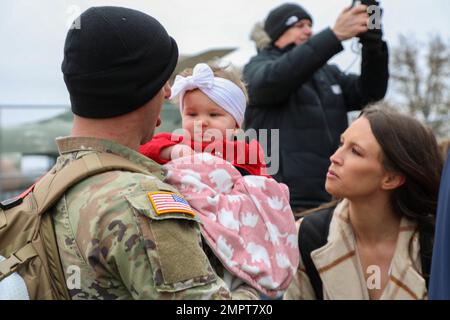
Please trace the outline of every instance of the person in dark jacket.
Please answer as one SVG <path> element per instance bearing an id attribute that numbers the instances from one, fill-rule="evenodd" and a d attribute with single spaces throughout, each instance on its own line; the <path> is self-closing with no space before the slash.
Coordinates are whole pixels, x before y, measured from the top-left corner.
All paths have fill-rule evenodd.
<path id="1" fill-rule="evenodd" d="M 437 217 L 433 251 L 432 258 L 432 263 L 430 279 L 430 292 L 429 296 L 430 300 L 450 300 L 450 274 L 449 270 L 450 266 L 450 256 L 449 252 L 450 236 L 450 154 L 448 150 L 446 164 L 441 179 L 437 212 Z"/>
<path id="2" fill-rule="evenodd" d="M 360 109 L 372 102 L 382 99 L 386 93 L 389 75 L 388 68 L 388 46 L 382 39 L 381 28 L 374 30 L 368 30 L 369 18 L 366 5 L 362 5 L 346 8 L 339 16 L 333 28 L 328 28 L 313 36 L 311 29 L 313 20 L 308 12 L 296 4 L 283 4 L 270 12 L 265 22 L 262 30 L 255 29 L 252 36 L 262 47 L 244 68 L 244 79 L 248 86 L 250 102 L 245 114 L 244 127 L 258 131 L 262 129 L 279 129 L 279 156 L 270 154 L 271 147 L 269 142 L 266 146 L 267 157 L 279 162 L 279 170 L 274 174 L 274 178 L 288 185 L 291 193 L 291 207 L 298 212 L 328 202 L 331 198 L 324 188 L 327 169 L 330 163 L 329 158 L 338 146 L 340 135 L 348 125 L 347 112 Z M 361 75 L 345 74 L 336 66 L 327 64 L 328 60 L 344 49 L 341 42 L 359 35 L 362 46 Z"/>

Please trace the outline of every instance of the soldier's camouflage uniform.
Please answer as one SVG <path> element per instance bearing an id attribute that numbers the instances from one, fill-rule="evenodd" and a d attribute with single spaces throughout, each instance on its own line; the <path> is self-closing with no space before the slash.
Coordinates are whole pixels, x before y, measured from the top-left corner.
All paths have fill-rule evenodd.
<path id="1" fill-rule="evenodd" d="M 121 171 L 110 171 L 87 178 L 68 190 L 55 207 L 53 214 L 60 255 L 70 294 L 73 299 L 231 299 L 231 294 L 222 280 L 216 274 L 202 248 L 202 241 L 197 218 L 181 213 L 156 215 L 147 193 L 161 190 L 178 193 L 176 189 L 162 182 L 164 174 L 160 165 L 128 148 L 109 141 L 91 138 L 70 137 L 57 139 L 60 156 L 57 161 L 56 170 L 60 170 L 69 163 L 91 152 L 106 152 L 119 155 L 140 165 L 149 171 L 151 175 Z M 245 285 L 233 293 L 233 298 L 257 299 L 256 292 Z"/>

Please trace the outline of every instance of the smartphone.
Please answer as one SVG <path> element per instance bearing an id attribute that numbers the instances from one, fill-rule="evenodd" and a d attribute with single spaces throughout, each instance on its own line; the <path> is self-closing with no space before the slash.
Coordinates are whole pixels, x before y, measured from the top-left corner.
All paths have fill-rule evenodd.
<path id="1" fill-rule="evenodd" d="M 369 6 L 372 5 L 379 5 L 379 1 L 373 0 L 352 0 L 352 7 L 362 4 Z"/>

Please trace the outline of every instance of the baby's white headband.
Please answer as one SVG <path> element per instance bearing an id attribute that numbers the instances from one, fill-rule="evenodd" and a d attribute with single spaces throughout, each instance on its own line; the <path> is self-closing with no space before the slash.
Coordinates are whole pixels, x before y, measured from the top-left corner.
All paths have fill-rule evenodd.
<path id="1" fill-rule="evenodd" d="M 171 99 L 180 94 L 180 109 L 183 110 L 183 97 L 186 91 L 189 91 L 198 88 L 212 100 L 226 111 L 233 116 L 239 126 L 241 126 L 244 119 L 244 114 L 246 106 L 246 98 L 241 88 L 231 81 L 220 77 L 214 77 L 214 74 L 211 68 L 205 63 L 200 63 L 194 67 L 192 76 L 183 77 L 178 75 L 176 76 L 175 81 L 171 89 L 172 91 Z"/>

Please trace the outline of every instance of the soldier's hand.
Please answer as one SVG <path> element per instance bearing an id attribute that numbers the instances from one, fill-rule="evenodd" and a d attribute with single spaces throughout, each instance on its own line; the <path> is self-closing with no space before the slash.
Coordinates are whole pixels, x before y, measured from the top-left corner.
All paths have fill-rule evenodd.
<path id="1" fill-rule="evenodd" d="M 357 5 L 359 6 L 345 8 L 338 18 L 332 30 L 333 30 L 339 40 L 342 41 L 352 38 L 359 34 L 366 32 L 368 29 L 367 23 L 368 25 L 369 16 L 367 12 L 367 5 Z"/>

